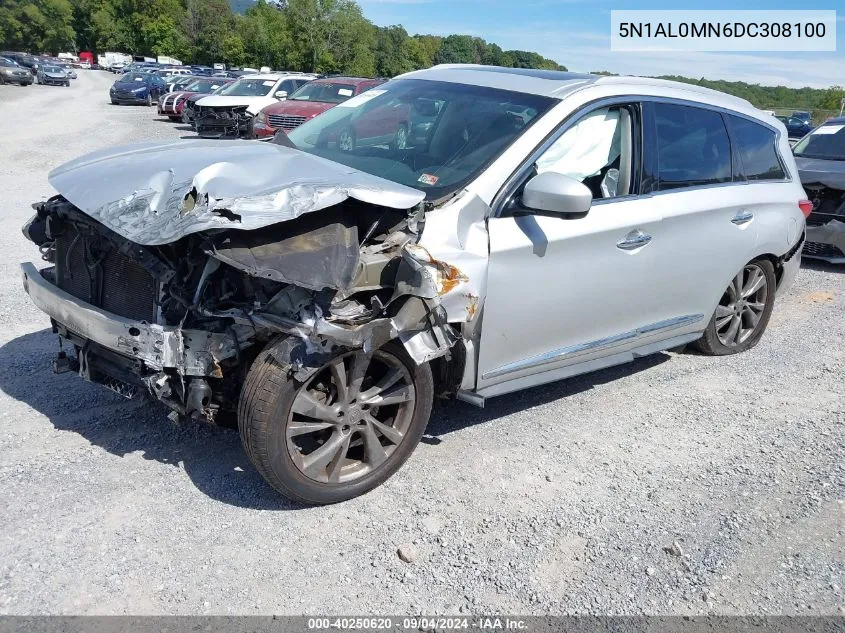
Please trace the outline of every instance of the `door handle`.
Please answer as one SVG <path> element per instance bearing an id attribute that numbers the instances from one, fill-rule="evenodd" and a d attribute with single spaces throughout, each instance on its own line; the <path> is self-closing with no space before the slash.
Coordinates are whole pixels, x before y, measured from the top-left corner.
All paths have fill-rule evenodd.
<path id="1" fill-rule="evenodd" d="M 731 220 L 731 222 L 738 226 L 743 225 L 753 220 L 753 213 L 746 210 L 742 210 L 737 212 Z"/>
<path id="2" fill-rule="evenodd" d="M 638 230 L 631 232 L 616 244 L 617 248 L 624 250 L 634 250 L 650 243 L 653 237 Z"/>

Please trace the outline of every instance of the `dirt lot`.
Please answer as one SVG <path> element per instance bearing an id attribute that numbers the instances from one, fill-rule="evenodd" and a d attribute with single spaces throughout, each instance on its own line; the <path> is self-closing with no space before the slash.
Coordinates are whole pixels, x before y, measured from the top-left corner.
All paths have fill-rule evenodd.
<path id="1" fill-rule="evenodd" d="M 175 426 L 160 406 L 143 400 L 130 402 L 70 375 L 52 376 L 49 364 L 58 347 L 46 318 L 31 305 L 20 287 L 17 263 L 39 257 L 18 229 L 31 214 L 30 204 L 51 195 L 47 171 L 76 155 L 109 145 L 189 134 L 146 108 L 110 106 L 106 93 L 114 75 L 84 70 L 70 88 L 0 86 L 0 253 L 0 390 L 0 614 L 377 613 L 480 613 L 843 614 L 845 605 L 845 268 L 806 265 L 791 292 L 779 299 L 768 332 L 757 349 L 736 357 L 713 359 L 687 353 L 658 355 L 628 366 L 494 400 L 482 411 L 461 403 L 440 404 L 419 449 L 395 478 L 365 497 L 333 507 L 299 508 L 280 499 L 247 464 L 235 432 L 195 425 Z M 414 544 L 415 560 L 405 564 L 395 554 L 401 544 Z"/>

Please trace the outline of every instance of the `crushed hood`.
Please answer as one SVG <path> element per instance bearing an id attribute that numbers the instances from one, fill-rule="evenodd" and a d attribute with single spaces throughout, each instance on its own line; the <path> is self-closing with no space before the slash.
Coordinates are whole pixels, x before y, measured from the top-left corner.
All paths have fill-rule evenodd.
<path id="1" fill-rule="evenodd" d="M 817 183 L 833 189 L 845 190 L 845 160 L 830 160 L 810 158 L 805 158 L 797 156 L 795 158 L 799 173 L 800 179 L 803 185 L 815 184 Z"/>
<path id="2" fill-rule="evenodd" d="M 364 202 L 397 209 L 410 209 L 425 198 L 422 192 L 298 150 L 275 144 L 244 141 L 185 140 L 170 142 L 157 142 L 112 148 L 87 154 L 55 169 L 49 175 L 49 183 L 71 203 L 118 234 L 139 244 L 159 245 L 173 242 L 189 234 L 212 229 L 254 230 L 335 205 L 350 197 Z"/>

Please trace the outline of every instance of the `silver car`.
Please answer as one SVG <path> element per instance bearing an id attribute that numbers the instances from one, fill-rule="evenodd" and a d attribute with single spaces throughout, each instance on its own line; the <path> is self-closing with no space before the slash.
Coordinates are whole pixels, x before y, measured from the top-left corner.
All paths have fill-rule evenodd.
<path id="1" fill-rule="evenodd" d="M 435 395 L 450 395 L 479 406 L 496 396 L 622 363 L 687 343 L 712 356 L 742 352 L 759 343 L 779 292 L 796 276 L 808 208 L 782 124 L 742 100 L 694 86 L 658 80 L 472 66 L 441 66 L 407 74 L 346 101 L 269 142 L 162 141 L 95 152 L 53 170 L 49 180 L 60 195 L 40 204 L 24 231 L 52 266 L 22 265 L 25 290 L 76 353 L 56 358 L 56 370 L 73 370 L 128 397 L 149 394 L 183 416 L 221 423 L 236 418 L 246 454 L 274 489 L 304 503 L 333 503 L 359 495 L 386 481 L 412 453 L 427 425 Z M 399 120 L 432 121 L 406 142 L 339 148 L 343 129 L 374 139 Z"/>

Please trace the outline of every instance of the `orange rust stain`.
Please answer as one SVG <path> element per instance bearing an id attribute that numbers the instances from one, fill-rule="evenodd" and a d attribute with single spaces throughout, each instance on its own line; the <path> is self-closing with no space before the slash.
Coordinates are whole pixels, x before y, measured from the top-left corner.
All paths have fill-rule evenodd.
<path id="1" fill-rule="evenodd" d="M 429 263 L 437 269 L 439 276 L 439 293 L 441 296 L 449 292 L 462 282 L 468 281 L 468 277 L 459 269 L 453 265 L 443 261 L 435 259 L 425 247 L 421 245 L 416 245 L 416 247 L 424 251 Z"/>
<path id="2" fill-rule="evenodd" d="M 471 294 L 467 294 L 468 302 L 467 309 L 468 319 L 470 320 L 474 318 L 478 311 L 479 297 Z"/>

